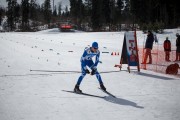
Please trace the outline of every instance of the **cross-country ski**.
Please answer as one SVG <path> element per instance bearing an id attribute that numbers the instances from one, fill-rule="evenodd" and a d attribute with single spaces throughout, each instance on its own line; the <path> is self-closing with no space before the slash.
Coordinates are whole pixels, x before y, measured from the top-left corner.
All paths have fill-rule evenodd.
<path id="1" fill-rule="evenodd" d="M 99 89 L 108 95 L 112 97 L 116 98 L 116 96 L 106 90 L 106 91 L 100 88 Z"/>

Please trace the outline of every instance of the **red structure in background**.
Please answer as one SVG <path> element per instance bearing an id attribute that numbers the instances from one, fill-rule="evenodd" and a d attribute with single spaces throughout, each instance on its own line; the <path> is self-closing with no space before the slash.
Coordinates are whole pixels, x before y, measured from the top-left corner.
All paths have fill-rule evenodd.
<path id="1" fill-rule="evenodd" d="M 59 27 L 59 30 L 62 32 L 68 32 L 72 31 L 73 27 L 72 25 L 67 22 L 63 22 L 65 23 L 61 23 Z"/>

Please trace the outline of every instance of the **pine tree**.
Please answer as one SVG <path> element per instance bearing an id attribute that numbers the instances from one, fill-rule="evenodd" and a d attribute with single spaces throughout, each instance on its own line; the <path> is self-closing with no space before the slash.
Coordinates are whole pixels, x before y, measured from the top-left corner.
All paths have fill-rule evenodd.
<path id="1" fill-rule="evenodd" d="M 71 17 L 77 17 L 78 10 L 77 7 L 77 0 L 70 0 L 70 11 Z"/>
<path id="2" fill-rule="evenodd" d="M 2 16 L 2 8 L 0 8 L 0 24 L 1 26 Z"/>
<path id="3" fill-rule="evenodd" d="M 84 4 L 84 8 L 85 12 L 84 11 L 85 16 L 89 17 L 90 15 L 91 17 L 92 7 L 92 0 L 85 0 Z"/>
<path id="4" fill-rule="evenodd" d="M 45 22 L 49 24 L 51 21 L 51 17 L 52 13 L 51 10 L 52 12 L 51 7 L 50 0 L 45 0 L 43 10 L 44 10 L 43 13 L 44 11 L 44 16 Z"/>
<path id="5" fill-rule="evenodd" d="M 7 19 L 8 25 L 11 31 L 14 29 L 15 29 L 15 21 L 14 23 L 15 19 L 15 8 L 17 4 L 16 0 L 6 0 L 8 4 L 8 5 L 7 9 L 8 7 L 7 13 L 8 21 Z"/>
<path id="6" fill-rule="evenodd" d="M 85 28 L 83 29 L 87 30 L 91 30 L 89 29 L 92 25 L 91 19 L 92 7 L 92 0 L 85 0 L 84 3 L 84 9 L 83 16 L 84 20 L 83 18 L 84 22 L 85 24 L 86 22 Z"/>
<path id="7" fill-rule="evenodd" d="M 121 30 L 122 14 L 122 10 L 124 7 L 123 0 L 117 0 L 117 4 L 116 2 L 117 5 L 116 10 L 116 14 L 117 18 L 116 16 L 116 21 L 118 25 L 118 30 Z M 127 4 L 126 3 L 126 5 L 127 5 Z"/>
<path id="8" fill-rule="evenodd" d="M 101 29 L 102 25 L 102 0 L 92 0 L 92 14 L 91 15 L 92 27 L 94 31 L 99 31 Z"/>
<path id="9" fill-rule="evenodd" d="M 5 9 L 1 7 L 0 8 L 0 26 L 2 23 L 2 19 L 5 14 Z"/>
<path id="10" fill-rule="evenodd" d="M 82 5 L 82 0 L 78 0 L 77 3 L 77 10 L 80 12 L 77 13 L 77 17 L 80 18 L 82 17 L 82 12 L 83 12 L 82 8 L 83 4 Z"/>
<path id="11" fill-rule="evenodd" d="M 14 16 L 14 20 L 15 24 L 19 23 L 20 22 L 21 10 L 20 12 L 21 8 L 21 7 L 17 2 L 16 8 L 15 6 Z"/>
<path id="12" fill-rule="evenodd" d="M 116 12 L 115 7 L 115 0 L 110 0 L 110 11 L 111 9 L 110 16 L 110 21 L 111 25 L 115 24 L 115 10 Z"/>
<path id="13" fill-rule="evenodd" d="M 111 12 L 110 5 L 110 0 L 102 0 L 102 16 L 104 20 L 103 24 L 104 23 L 109 25 L 110 23 L 110 16 Z"/>
<path id="14" fill-rule="evenodd" d="M 29 18 L 33 20 L 37 20 L 37 6 L 38 6 L 36 2 L 36 0 L 30 0 L 30 2 L 29 9 L 30 7 L 29 11 L 29 15 L 30 13 Z"/>
<path id="15" fill-rule="evenodd" d="M 61 16 L 62 8 L 62 3 L 60 2 L 58 6 L 58 16 Z"/>
<path id="16" fill-rule="evenodd" d="M 0 24 L 1 26 L 2 16 L 2 8 L 0 6 Z"/>
<path id="17" fill-rule="evenodd" d="M 56 5 L 54 7 L 53 16 L 57 17 L 55 16 L 57 16 L 57 12 Z"/>
<path id="18" fill-rule="evenodd" d="M 122 12 L 123 19 L 127 25 L 128 24 L 134 23 L 135 18 L 135 12 L 136 12 L 134 8 L 131 8 L 130 1 L 131 0 L 125 0 L 125 2 L 124 0 L 125 4 L 124 8 Z M 133 15 L 134 17 L 134 18 L 132 17 Z"/>
<path id="19" fill-rule="evenodd" d="M 131 9 L 130 7 L 131 11 L 135 17 L 136 21 L 142 24 L 145 23 L 150 23 L 154 24 L 158 22 L 160 23 L 164 23 L 166 26 L 171 28 L 173 27 L 177 27 L 179 25 L 180 21 L 180 8 L 178 4 L 178 0 L 171 0 L 166 1 L 162 0 L 152 0 L 148 1 L 144 0 L 131 0 L 130 3 Z"/>
<path id="20" fill-rule="evenodd" d="M 29 30 L 29 0 L 22 0 L 21 4 L 22 14 L 22 30 L 25 31 Z"/>
<path id="21" fill-rule="evenodd" d="M 84 6 L 83 5 L 82 0 L 78 0 L 77 3 L 77 7 L 78 13 L 77 11 L 77 16 L 76 21 L 77 19 L 77 24 L 79 27 L 80 28 L 83 17 Z"/>
<path id="22" fill-rule="evenodd" d="M 69 13 L 70 15 L 68 8 L 68 6 L 66 6 L 65 9 L 65 16 L 68 17 L 69 17 Z"/>

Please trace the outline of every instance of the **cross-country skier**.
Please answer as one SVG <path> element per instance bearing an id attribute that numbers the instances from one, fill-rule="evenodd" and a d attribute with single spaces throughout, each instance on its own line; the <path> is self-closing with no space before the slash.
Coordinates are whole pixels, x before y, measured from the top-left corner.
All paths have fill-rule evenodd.
<path id="1" fill-rule="evenodd" d="M 98 79 L 100 86 L 101 89 L 105 91 L 106 91 L 106 90 L 105 86 L 104 86 L 100 75 L 98 71 L 97 70 L 97 66 L 99 62 L 100 52 L 98 49 L 98 44 L 97 42 L 93 42 L 91 47 L 87 48 L 86 47 L 80 61 L 81 63 L 81 67 L 82 73 L 79 78 L 76 85 L 75 84 L 74 92 L 78 93 L 82 93 L 82 90 L 79 89 L 81 83 L 86 74 L 96 75 L 97 80 Z M 92 57 L 96 56 L 94 57 L 96 57 L 95 62 L 93 62 Z M 90 72 L 87 67 L 87 66 L 93 71 Z"/>

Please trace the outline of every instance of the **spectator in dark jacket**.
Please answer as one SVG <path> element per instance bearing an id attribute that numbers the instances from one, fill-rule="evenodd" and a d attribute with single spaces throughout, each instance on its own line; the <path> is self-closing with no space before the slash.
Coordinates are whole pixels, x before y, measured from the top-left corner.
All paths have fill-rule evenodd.
<path id="1" fill-rule="evenodd" d="M 180 37 L 179 33 L 176 33 L 176 38 L 177 36 L 176 43 L 176 60 L 174 61 L 180 61 Z M 178 58 L 179 58 L 179 59 L 178 60 Z"/>
<path id="2" fill-rule="evenodd" d="M 151 31 L 148 31 L 148 33 L 145 45 L 145 51 L 146 49 L 145 54 L 145 56 L 143 61 L 142 64 L 146 64 L 147 58 L 149 57 L 149 62 L 147 64 L 152 64 L 152 58 L 151 51 L 153 47 L 154 37 Z"/>

